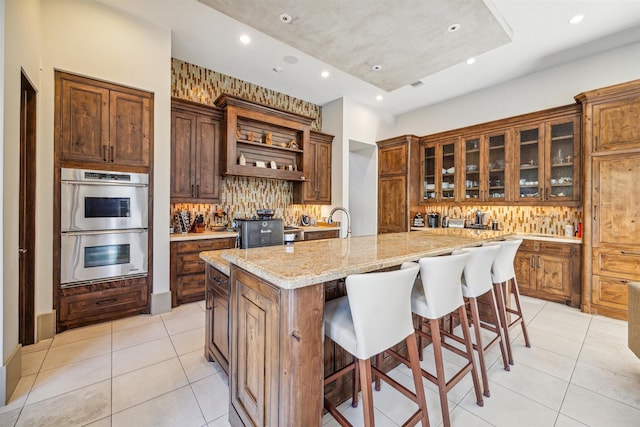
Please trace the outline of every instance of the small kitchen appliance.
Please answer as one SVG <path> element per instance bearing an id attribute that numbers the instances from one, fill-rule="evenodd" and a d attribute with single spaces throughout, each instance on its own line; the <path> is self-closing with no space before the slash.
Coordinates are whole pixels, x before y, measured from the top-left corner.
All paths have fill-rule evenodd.
<path id="1" fill-rule="evenodd" d="M 440 227 L 440 214 L 436 212 L 430 212 L 428 213 L 427 214 L 427 221 L 428 227 L 432 228 L 436 228 Z"/>
<path id="2" fill-rule="evenodd" d="M 413 221 L 413 227 L 424 227 L 425 225 L 424 217 L 420 214 L 422 213 L 418 213 L 414 216 Z"/>
<path id="3" fill-rule="evenodd" d="M 235 221 L 238 227 L 238 246 L 243 249 L 250 248 L 267 246 L 282 245 L 284 242 L 284 231 L 283 220 L 274 218 L 262 219 L 258 218 L 254 219 L 242 218 L 236 218 Z"/>

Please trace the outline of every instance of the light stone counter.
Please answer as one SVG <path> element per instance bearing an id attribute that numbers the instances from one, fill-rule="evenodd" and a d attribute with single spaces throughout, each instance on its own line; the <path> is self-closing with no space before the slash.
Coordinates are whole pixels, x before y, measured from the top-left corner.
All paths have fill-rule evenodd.
<path id="1" fill-rule="evenodd" d="M 325 231 L 340 230 L 340 226 L 335 226 L 332 225 L 328 226 L 299 226 L 299 228 L 303 230 L 305 232 L 314 232 Z"/>
<path id="2" fill-rule="evenodd" d="M 226 250 L 214 250 L 212 251 L 206 251 L 200 253 L 200 258 L 204 260 L 210 264 L 218 270 L 228 276 L 230 275 L 230 262 L 222 258 L 222 253 Z"/>
<path id="3" fill-rule="evenodd" d="M 504 232 L 485 229 L 451 228 L 411 227 L 411 231 L 428 233 L 436 235 L 457 236 L 477 236 L 481 237 L 490 236 L 494 236 L 496 232 L 500 235 L 504 235 Z M 574 237 L 568 237 L 563 235 L 549 234 L 539 234 L 513 233 L 509 237 L 520 238 L 530 240 L 534 240 L 554 242 L 580 244 L 582 243 L 582 238 Z"/>
<path id="4" fill-rule="evenodd" d="M 201 233 L 175 233 L 170 235 L 170 242 L 177 241 L 186 241 L 193 240 L 210 239 L 233 238 L 237 237 L 238 233 L 236 232 L 224 232 L 210 231 L 206 231 Z"/>
<path id="5" fill-rule="evenodd" d="M 351 274 L 364 273 L 399 265 L 407 261 L 415 261 L 422 257 L 442 255 L 464 247 L 480 245 L 482 242 L 501 238 L 508 233 L 493 232 L 489 235 L 434 235 L 429 233 L 409 232 L 357 237 L 346 239 L 334 239 L 300 242 L 291 245 L 246 249 L 234 249 L 214 251 L 225 260 L 283 289 L 294 289 L 342 278 Z M 219 259 L 209 252 L 202 252 L 200 257 L 215 267 L 221 267 Z"/>

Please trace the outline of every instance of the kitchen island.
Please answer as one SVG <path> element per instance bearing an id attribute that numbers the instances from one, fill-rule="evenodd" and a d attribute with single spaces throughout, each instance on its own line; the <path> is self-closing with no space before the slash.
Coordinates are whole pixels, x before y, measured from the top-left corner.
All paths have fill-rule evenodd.
<path id="1" fill-rule="evenodd" d="M 229 420 L 232 425 L 291 425 L 320 426 L 322 422 L 324 389 L 323 384 L 324 375 L 339 369 L 352 360 L 340 348 L 325 340 L 323 333 L 323 312 L 325 299 L 331 299 L 344 294 L 344 279 L 347 275 L 396 268 L 404 262 L 417 260 L 422 257 L 442 255 L 464 247 L 477 246 L 486 241 L 503 238 L 503 233 L 455 235 L 434 235 L 427 233 L 411 232 L 294 243 L 295 245 L 218 251 L 215 255 L 208 252 L 201 253 L 201 257 L 211 266 L 220 270 L 225 260 L 230 264 L 229 320 L 230 356 L 229 373 L 230 401 Z M 326 392 L 330 399 L 340 400 L 345 398 L 346 383 L 338 383 Z"/>

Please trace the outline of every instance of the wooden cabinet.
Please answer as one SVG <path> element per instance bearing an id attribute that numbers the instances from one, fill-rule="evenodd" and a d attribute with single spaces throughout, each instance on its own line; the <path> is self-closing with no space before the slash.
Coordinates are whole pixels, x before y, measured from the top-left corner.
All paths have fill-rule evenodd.
<path id="1" fill-rule="evenodd" d="M 308 145 L 304 149 L 304 170 L 307 174 L 308 181 L 295 184 L 293 196 L 294 203 L 303 204 L 331 204 L 331 172 L 332 146 L 333 136 L 311 131 Z"/>
<path id="2" fill-rule="evenodd" d="M 234 248 L 236 241 L 235 236 L 230 238 L 208 239 L 185 241 L 175 241 L 170 243 L 170 269 L 171 277 L 170 283 L 172 298 L 172 308 L 184 303 L 202 300 L 205 298 L 205 263 L 199 256 L 199 252 L 214 250 Z"/>
<path id="3" fill-rule="evenodd" d="M 223 144 L 221 169 L 222 175 L 230 175 L 273 178 L 303 182 L 310 178 L 309 171 L 303 169 L 308 165 L 304 160 L 304 154 L 310 139 L 310 126 L 313 120 L 312 118 L 262 105 L 229 95 L 225 94 L 216 99 L 215 104 L 224 111 Z"/>
<path id="4" fill-rule="evenodd" d="M 153 113 L 153 94 L 92 79 L 56 71 L 56 106 L 58 114 L 55 131 L 58 139 L 58 157 L 63 166 L 74 166 L 74 162 L 84 165 L 104 165 L 113 168 L 127 167 L 149 169 L 152 149 Z"/>
<path id="5" fill-rule="evenodd" d="M 378 233 L 404 232 L 409 231 L 411 209 L 417 211 L 422 186 L 419 182 L 420 173 L 419 166 L 419 141 L 417 137 L 411 135 L 407 135 L 377 142 L 378 148 Z"/>
<path id="6" fill-rule="evenodd" d="M 582 120 L 585 155 L 583 161 L 585 175 L 583 217 L 583 237 L 585 245 L 583 276 L 583 311 L 624 319 L 627 319 L 628 282 L 640 281 L 640 254 L 637 237 L 640 233 L 640 218 L 639 214 L 640 194 L 635 190 L 640 172 L 640 79 L 630 82 L 594 90 L 577 95 L 575 99 L 582 103 L 583 115 Z"/>
<path id="7" fill-rule="evenodd" d="M 222 124 L 222 114 L 218 109 L 173 98 L 171 117 L 171 202 L 200 203 L 217 203 L 220 199 L 220 151 Z"/>
<path id="8" fill-rule="evenodd" d="M 457 199 L 456 197 L 459 181 L 457 178 L 456 168 L 460 166 L 457 150 L 458 143 L 458 139 L 449 139 L 442 141 L 431 141 L 424 144 L 422 149 L 423 161 L 423 178 L 424 198 L 431 202 L 452 201 Z"/>
<path id="9" fill-rule="evenodd" d="M 309 232 L 307 231 L 304 232 L 304 241 L 317 240 L 325 239 L 338 238 L 341 230 L 325 230 Z"/>
<path id="10" fill-rule="evenodd" d="M 560 302 L 575 307 L 579 307 L 581 298 L 580 263 L 580 245 L 569 243 L 550 242 L 533 240 L 523 240 L 514 261 L 514 266 L 519 288 L 522 294 L 552 301 Z"/>
<path id="11" fill-rule="evenodd" d="M 207 264 L 206 271 L 206 292 L 205 296 L 206 306 L 205 337 L 206 337 L 205 352 L 206 358 L 211 361 L 215 360 L 225 373 L 229 376 L 229 322 L 228 318 L 229 312 L 228 306 L 229 302 L 229 278 L 226 274 Z"/>
<path id="12" fill-rule="evenodd" d="M 149 312 L 148 300 L 149 296 L 148 278 L 140 278 L 114 281 L 98 284 L 59 289 L 58 293 L 57 314 L 57 333 L 68 329 L 116 319 L 123 317 Z"/>
<path id="13" fill-rule="evenodd" d="M 230 321 L 230 352 L 232 371 L 230 378 L 230 421 L 232 425 L 294 425 L 298 426 L 317 425 L 323 414 L 323 347 L 322 316 L 324 300 L 322 284 L 295 289 L 282 289 L 274 286 L 232 264 L 231 269 Z"/>
<path id="14" fill-rule="evenodd" d="M 507 149 L 509 145 L 510 131 L 500 130 L 485 134 L 462 137 L 462 146 L 463 152 L 461 157 L 464 162 L 458 162 L 458 166 L 464 179 L 463 199 L 470 202 L 503 201 L 509 199 L 508 187 L 509 177 L 508 170 L 512 163 L 507 155 L 511 153 Z"/>
<path id="15" fill-rule="evenodd" d="M 514 182 L 516 201 L 522 201 L 535 200 L 541 202 L 580 201 L 580 156 L 579 117 L 577 113 L 572 114 L 538 123 L 532 123 L 515 129 L 516 135 L 517 147 L 515 151 L 515 161 L 518 183 Z"/>

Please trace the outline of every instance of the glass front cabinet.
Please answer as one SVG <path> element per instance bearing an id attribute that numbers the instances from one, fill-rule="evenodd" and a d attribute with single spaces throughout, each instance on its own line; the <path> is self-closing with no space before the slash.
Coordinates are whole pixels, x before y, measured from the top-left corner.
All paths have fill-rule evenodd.
<path id="1" fill-rule="evenodd" d="M 456 163 L 457 157 L 456 153 L 457 139 L 426 143 L 423 147 L 423 197 L 426 203 L 432 202 L 451 201 L 455 200 L 457 184 L 456 173 Z"/>
<path id="2" fill-rule="evenodd" d="M 496 133 L 463 138 L 464 160 L 464 200 L 469 201 L 505 201 L 507 192 L 507 172 L 506 151 L 508 136 L 508 132 L 496 132 Z"/>
<path id="3" fill-rule="evenodd" d="M 570 116 L 516 129 L 517 148 L 516 153 L 517 181 L 515 195 L 515 200 L 525 202 L 530 201 L 558 202 L 575 201 L 580 200 L 579 176 L 580 143 L 579 138 L 579 118 L 575 116 Z"/>

